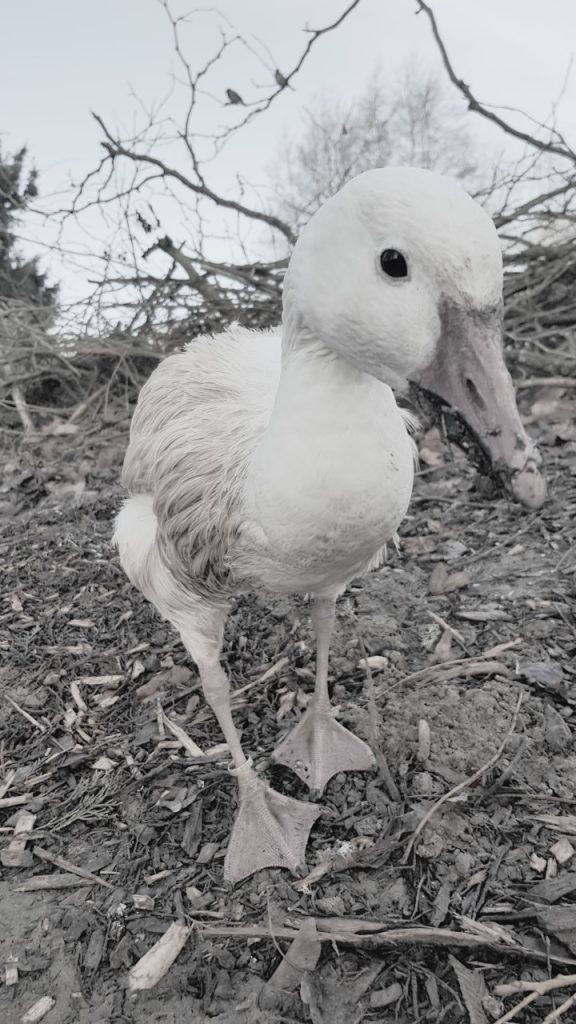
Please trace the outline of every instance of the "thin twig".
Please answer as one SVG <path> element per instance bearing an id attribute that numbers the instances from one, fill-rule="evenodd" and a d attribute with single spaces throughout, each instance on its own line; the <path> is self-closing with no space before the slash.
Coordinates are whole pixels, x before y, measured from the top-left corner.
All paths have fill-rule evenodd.
<path id="1" fill-rule="evenodd" d="M 5 699 L 10 703 L 15 710 L 31 724 L 41 732 L 46 732 L 46 726 L 39 722 L 24 709 L 12 698 L 8 694 L 4 694 Z"/>
<path id="2" fill-rule="evenodd" d="M 158 158 L 146 152 L 141 152 L 128 148 L 113 136 L 100 116 L 93 111 L 93 116 L 105 135 L 106 140 L 102 145 L 112 159 L 120 156 L 139 164 L 148 164 L 159 169 L 166 178 L 171 178 L 195 194 L 205 197 L 213 202 L 217 206 L 237 212 L 250 219 L 257 220 L 274 228 L 286 237 L 290 243 L 295 243 L 295 236 L 291 228 L 279 218 L 265 212 L 248 207 L 235 200 L 227 199 L 212 190 L 204 183 L 200 184 L 185 175 L 176 168 L 169 165 Z"/>
<path id="3" fill-rule="evenodd" d="M 537 992 L 531 992 L 512 1008 L 494 1022 L 494 1024 L 509 1024 L 509 1022 L 514 1020 L 521 1011 L 530 1005 L 539 998 L 540 994 Z"/>
<path id="4" fill-rule="evenodd" d="M 409 841 L 405 852 L 402 858 L 402 863 L 407 863 L 417 839 L 431 819 L 444 804 L 477 781 L 498 762 L 503 754 L 507 744 L 514 732 L 523 698 L 522 692 L 518 698 L 510 726 L 496 753 L 472 775 L 454 787 L 442 796 L 429 810 L 418 825 Z"/>
<path id="5" fill-rule="evenodd" d="M 576 974 L 563 975 L 543 980 L 520 980 L 508 983 L 499 984 L 494 988 L 495 995 L 504 997 L 521 992 L 533 992 L 539 995 L 544 995 L 561 988 L 565 988 L 576 986 Z"/>
<path id="6" fill-rule="evenodd" d="M 430 23 L 433 35 L 439 50 L 444 66 L 451 81 L 467 100 L 470 109 L 495 124 L 506 133 L 543 152 L 556 155 L 572 161 L 576 161 L 576 154 L 568 146 L 556 144 L 551 141 L 543 141 L 531 134 L 517 129 L 477 100 L 467 83 L 457 76 L 439 31 L 435 16 L 431 7 L 422 0 L 416 0 L 419 10 L 425 13 Z"/>
<path id="7" fill-rule="evenodd" d="M 566 999 L 563 1003 L 547 1015 L 542 1022 L 542 1024 L 552 1024 L 560 1018 L 565 1012 L 576 1004 L 576 993 L 574 993 Z"/>

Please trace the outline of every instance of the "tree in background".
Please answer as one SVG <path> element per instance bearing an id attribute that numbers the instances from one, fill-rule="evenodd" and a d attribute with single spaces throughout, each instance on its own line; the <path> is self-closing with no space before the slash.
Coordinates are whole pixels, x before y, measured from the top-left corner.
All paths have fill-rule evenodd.
<path id="1" fill-rule="evenodd" d="M 171 10 L 171 0 L 161 0 L 172 42 L 175 72 L 165 99 L 149 107 L 141 100 L 124 128 L 95 113 L 103 149 L 60 210 L 47 210 L 59 229 L 55 248 L 77 276 L 82 266 L 91 291 L 60 314 L 58 347 L 53 332 L 32 332 L 26 322 L 17 342 L 18 364 L 4 385 L 25 387 L 28 402 L 43 403 L 32 390 L 57 377 L 64 385 L 67 410 L 82 408 L 86 401 L 107 403 L 113 383 L 126 401 L 153 362 L 199 334 L 219 332 L 233 320 L 251 328 L 266 328 L 280 320 L 282 279 L 300 226 L 343 182 L 366 167 L 394 162 L 418 164 L 455 176 L 487 206 L 499 230 L 504 249 L 507 335 L 511 360 L 520 352 L 523 365 L 544 372 L 551 354 L 573 371 L 575 330 L 576 150 L 552 124 L 540 124 L 523 112 L 483 104 L 451 63 L 429 3 L 414 1 L 429 23 L 456 100 L 451 99 L 432 75 L 410 68 L 402 80 L 383 84 L 377 79 L 357 98 L 313 113 L 302 138 L 288 145 L 267 190 L 239 174 L 237 142 L 256 121 L 273 118 L 287 89 L 297 92 L 300 72 L 317 58 L 328 33 L 345 30 L 349 17 L 356 16 L 362 0 L 341 0 L 346 5 L 332 22 L 317 29 L 306 26 L 296 52 L 283 56 L 281 67 L 265 42 L 239 31 L 215 8 L 196 8 L 183 18 Z M 470 112 L 514 143 L 514 154 L 477 160 L 467 129 Z M 208 16 L 215 30 L 213 49 L 197 47 L 196 22 Z M 82 252 L 76 243 L 65 252 L 67 225 L 86 225 L 87 243 Z M 30 373 L 22 373 L 22 344 L 30 354 Z M 71 361 L 61 361 L 65 341 Z"/>
<path id="2" fill-rule="evenodd" d="M 54 312 L 57 296 L 58 287 L 47 285 L 46 275 L 39 271 L 37 258 L 26 259 L 19 254 L 16 247 L 17 237 L 15 229 L 19 218 L 38 194 L 36 169 L 26 170 L 27 148 L 23 147 L 13 155 L 4 155 L 0 149 L 0 300 L 13 300 L 36 311 L 39 307 Z"/>
<path id="3" fill-rule="evenodd" d="M 347 103 L 326 96 L 308 116 L 308 122 L 300 137 L 287 141 L 271 172 L 277 199 L 274 212 L 283 217 L 297 233 L 321 204 L 337 192 L 350 178 L 368 169 L 391 164 L 420 166 L 464 180 L 469 190 L 473 190 L 479 175 L 477 157 L 465 121 L 465 110 L 447 92 L 445 87 L 436 76 L 413 67 L 408 69 L 392 86 L 384 81 L 379 73 L 375 74 L 364 92 Z"/>
<path id="4" fill-rule="evenodd" d="M 0 411 L 3 419 L 14 407 L 26 431 L 32 431 L 34 427 L 21 384 L 28 376 L 35 377 L 34 356 L 39 343 L 43 343 L 44 333 L 53 323 L 57 309 L 58 288 L 47 283 L 46 275 L 39 270 L 37 257 L 25 258 L 17 250 L 17 230 L 19 218 L 38 195 L 36 169 L 26 170 L 27 149 L 23 147 L 13 155 L 4 155 L 0 150 Z"/>

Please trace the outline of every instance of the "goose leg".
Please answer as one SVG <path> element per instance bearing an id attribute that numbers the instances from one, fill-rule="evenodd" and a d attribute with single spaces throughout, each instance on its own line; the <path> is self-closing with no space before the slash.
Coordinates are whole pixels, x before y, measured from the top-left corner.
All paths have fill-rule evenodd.
<path id="1" fill-rule="evenodd" d="M 294 872 L 305 863 L 305 850 L 310 830 L 322 810 L 316 805 L 299 801 L 279 794 L 258 777 L 252 766 L 252 760 L 245 757 L 237 729 L 232 719 L 229 680 L 218 661 L 198 665 L 203 689 L 207 701 L 215 713 L 229 748 L 234 766 L 230 772 L 237 777 L 239 792 L 239 804 L 224 864 L 224 876 L 228 881 L 236 882 L 263 868 L 284 867 Z"/>
<path id="2" fill-rule="evenodd" d="M 307 709 L 299 723 L 278 745 L 272 755 L 274 760 L 291 768 L 310 788 L 314 793 L 321 794 L 330 778 L 339 772 L 354 770 L 366 770 L 373 767 L 376 761 L 369 746 L 340 724 L 332 716 L 328 691 L 328 674 L 329 648 L 335 620 L 335 599 L 319 597 L 314 600 L 312 618 L 317 644 L 316 682 L 314 694 Z"/>

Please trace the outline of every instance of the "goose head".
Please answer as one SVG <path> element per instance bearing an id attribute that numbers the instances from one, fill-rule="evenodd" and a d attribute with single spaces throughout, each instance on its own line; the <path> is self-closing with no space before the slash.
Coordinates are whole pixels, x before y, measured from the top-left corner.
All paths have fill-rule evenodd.
<path id="1" fill-rule="evenodd" d="M 545 499 L 546 487 L 539 469 L 540 456 L 520 421 L 512 380 L 504 362 L 502 336 L 503 306 L 503 269 L 500 242 L 490 216 L 452 180 L 429 171 L 413 168 L 386 168 L 368 171 L 351 180 L 312 217 L 295 246 L 285 284 L 284 319 L 297 318 L 299 333 L 344 359 L 355 368 L 400 389 L 410 381 L 437 395 L 460 413 L 477 438 L 495 470 L 512 494 L 525 505 L 537 509 Z"/>

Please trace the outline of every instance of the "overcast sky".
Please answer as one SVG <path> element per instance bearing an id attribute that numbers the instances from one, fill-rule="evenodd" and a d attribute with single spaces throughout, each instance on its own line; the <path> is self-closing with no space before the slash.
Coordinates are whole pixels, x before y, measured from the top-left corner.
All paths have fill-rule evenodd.
<path id="1" fill-rule="evenodd" d="M 98 161 L 100 134 L 89 112 L 96 109 L 112 127 L 129 127 L 137 117 L 138 98 L 148 107 L 166 95 L 175 66 L 168 20 L 158 0 L 6 0 L 2 6 L 0 77 L 0 144 L 5 152 L 27 144 L 40 172 L 40 190 L 45 196 L 65 193 L 71 180 L 84 175 Z M 576 72 L 570 72 L 576 38 L 576 0 L 431 0 L 455 68 L 484 102 L 522 108 L 538 119 L 546 119 L 563 89 L 556 116 L 558 126 L 576 144 Z M 433 69 L 440 65 L 425 16 L 415 16 L 415 0 L 363 0 L 342 27 L 319 40 L 307 64 L 294 82 L 295 91 L 285 91 L 268 112 L 237 137 L 231 157 L 216 170 L 218 185 L 233 196 L 237 172 L 257 186 L 277 153 L 284 134 L 297 135 L 304 113 L 320 94 L 349 98 L 361 92 L 377 66 L 392 76 L 410 59 Z M 258 99 L 275 66 L 286 72 L 295 64 L 307 39 L 302 28 L 330 24 L 346 6 L 346 0 L 222 0 L 216 6 L 258 50 L 257 36 L 269 50 L 260 61 L 240 47 L 231 48 L 209 85 L 211 97 L 205 97 L 205 115 L 216 127 L 233 123 L 239 110 L 223 105 L 225 88 L 232 85 L 248 100 Z M 199 66 L 213 51 L 217 40 L 215 6 L 197 12 L 183 38 L 191 64 Z M 26 224 L 24 231 L 41 242 L 51 240 L 51 225 Z M 173 0 L 172 9 L 181 15 L 192 8 L 182 0 Z M 487 130 L 471 115 L 470 127 L 481 134 Z M 178 108 L 169 103 L 165 111 L 178 115 Z"/>

